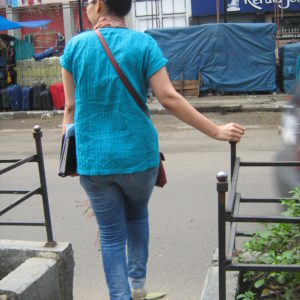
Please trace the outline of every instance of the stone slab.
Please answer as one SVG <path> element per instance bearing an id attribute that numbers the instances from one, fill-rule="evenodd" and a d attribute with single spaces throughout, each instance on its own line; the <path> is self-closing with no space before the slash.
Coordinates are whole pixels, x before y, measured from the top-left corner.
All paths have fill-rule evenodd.
<path id="1" fill-rule="evenodd" d="M 58 278 L 61 294 L 61 298 L 65 300 L 71 300 L 73 297 L 73 290 L 74 262 L 72 244 L 65 242 L 56 243 L 58 244 L 54 247 L 46 247 L 46 242 L 13 240 L 0 240 L 0 278 L 5 277 L 28 259 L 31 258 L 45 258 L 55 260 L 58 268 Z"/>
<path id="2" fill-rule="evenodd" d="M 0 281 L 0 292 L 7 291 L 11 295 L 13 294 L 15 299 L 26 300 L 55 300 L 53 299 L 61 300 L 61 295 L 58 274 L 57 262 L 53 259 L 36 257 L 28 259 L 13 271 Z"/>
<path id="3" fill-rule="evenodd" d="M 217 248 L 213 256 L 212 263 L 210 267 L 207 272 L 200 297 L 200 300 L 215 300 L 219 299 L 219 279 L 218 256 L 218 250 Z M 226 300 L 235 300 L 238 289 L 239 272 L 233 271 L 226 271 Z"/>

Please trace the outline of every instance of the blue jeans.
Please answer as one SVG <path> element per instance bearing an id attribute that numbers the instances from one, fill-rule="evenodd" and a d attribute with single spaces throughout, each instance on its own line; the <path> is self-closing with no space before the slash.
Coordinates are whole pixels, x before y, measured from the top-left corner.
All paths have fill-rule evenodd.
<path id="1" fill-rule="evenodd" d="M 148 256 L 149 233 L 148 210 L 148 202 L 157 178 L 158 168 L 152 168 L 145 171 L 131 174 L 110 175 L 98 176 L 80 176 L 80 182 L 89 197 L 100 231 L 100 242 L 103 264 L 110 297 L 111 300 L 127 300 L 131 299 L 131 295 L 130 288 L 140 288 L 144 286 L 146 277 L 146 267 Z M 127 242 L 127 254 L 128 262 L 126 258 L 126 240 Z"/>

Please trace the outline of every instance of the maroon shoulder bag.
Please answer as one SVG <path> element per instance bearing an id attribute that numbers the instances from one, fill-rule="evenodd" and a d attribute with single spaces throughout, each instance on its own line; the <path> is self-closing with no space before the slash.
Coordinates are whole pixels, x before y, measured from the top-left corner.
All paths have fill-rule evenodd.
<path id="1" fill-rule="evenodd" d="M 147 110 L 147 109 L 128 80 L 121 70 L 110 50 L 107 44 L 100 31 L 101 30 L 95 30 L 95 32 L 101 44 L 104 49 L 114 68 L 117 73 L 125 86 L 135 101 L 136 103 L 140 108 L 146 115 L 149 119 L 150 117 Z M 163 162 L 161 162 L 165 160 L 163 153 L 159 152 L 160 157 L 160 161 L 158 174 L 157 178 L 156 183 L 155 185 L 159 187 L 163 187 L 167 182 L 166 176 L 163 164 Z"/>

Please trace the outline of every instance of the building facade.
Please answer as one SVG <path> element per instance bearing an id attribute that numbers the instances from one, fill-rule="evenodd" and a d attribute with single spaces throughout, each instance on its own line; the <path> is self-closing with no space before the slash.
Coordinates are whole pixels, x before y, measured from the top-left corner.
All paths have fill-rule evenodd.
<path id="1" fill-rule="evenodd" d="M 137 0 L 133 2 L 133 7 L 131 11 L 130 17 L 132 21 L 132 28 L 139 31 L 143 31 L 147 29 L 154 28 L 183 27 L 189 26 L 189 21 L 191 14 L 191 0 L 151 0 L 153 1 L 145 0 Z"/>
<path id="2" fill-rule="evenodd" d="M 18 38 L 23 39 L 25 35 L 29 35 L 32 37 L 34 44 L 35 52 L 40 52 L 56 44 L 57 34 L 60 33 L 65 37 L 67 41 L 74 35 L 80 31 L 79 13 L 77 1 L 41 0 L 19 0 L 11 3 L 10 0 L 6 0 L 7 2 L 3 6 L 3 1 L 0 10 L 0 15 L 10 20 L 15 21 L 52 20 L 46 27 L 38 28 L 25 28 L 14 30 L 10 30 L 7 32 L 0 32 L 1 33 L 5 33 Z M 81 6 L 82 21 L 84 30 L 91 29 L 91 25 L 88 20 L 85 7 Z"/>
<path id="3" fill-rule="evenodd" d="M 300 0 L 227 0 L 227 21 L 233 23 L 278 23 L 279 37 L 281 39 L 300 39 Z M 192 17 L 189 23 L 192 25 L 216 22 L 217 10 L 216 0 L 212 1 L 213 0 L 191 0 L 192 12 Z M 219 0 L 219 5 L 220 21 L 223 22 L 224 16 L 224 0 Z"/>
<path id="4" fill-rule="evenodd" d="M 64 35 L 67 41 L 74 35 L 80 31 L 80 27 L 78 1 L 54 0 L 0 0 L 0 15 L 12 21 L 52 20 L 47 26 L 48 27 L 35 29 L 24 28 L 20 30 L 12 30 L 8 32 L 1 32 L 23 39 L 26 34 L 30 34 L 33 38 L 35 49 L 39 52 L 54 45 L 58 31 Z M 191 15 L 191 4 L 190 0 L 134 0 L 131 12 L 126 18 L 126 22 L 128 27 L 139 31 L 143 31 L 149 28 L 184 27 L 189 25 L 189 19 Z M 81 14 L 83 30 L 88 30 L 92 28 L 91 24 L 89 23 L 84 5 L 81 2 Z"/>
<path id="5" fill-rule="evenodd" d="M 54 45 L 58 32 L 64 35 L 67 42 L 74 35 L 80 31 L 80 27 L 78 1 L 58 0 L 0 0 L 0 15 L 12 21 L 23 21 L 47 19 L 52 21 L 44 28 L 38 28 L 34 29 L 26 28 L 9 31 L 7 34 L 23 39 L 26 34 L 31 35 L 33 39 L 36 52 L 40 52 Z M 143 31 L 150 28 L 182 27 L 200 24 L 217 22 L 217 2 L 219 2 L 220 21 L 223 22 L 224 0 L 133 0 L 132 10 L 126 18 L 126 22 L 128 27 L 139 31 Z M 280 38 L 300 38 L 300 0 L 227 0 L 227 16 L 228 22 L 273 22 L 279 24 Z M 83 30 L 87 30 L 91 29 L 91 25 L 88 20 L 85 7 L 82 4 L 81 11 Z"/>

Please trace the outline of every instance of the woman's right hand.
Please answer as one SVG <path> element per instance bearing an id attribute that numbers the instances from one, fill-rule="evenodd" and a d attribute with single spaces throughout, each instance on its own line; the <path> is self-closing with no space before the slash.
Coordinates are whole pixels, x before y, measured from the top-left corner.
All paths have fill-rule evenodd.
<path id="1" fill-rule="evenodd" d="M 229 123 L 227 124 L 218 126 L 218 129 L 214 138 L 218 140 L 225 141 L 239 142 L 243 136 L 245 132 L 246 129 L 240 125 L 235 123 Z"/>

